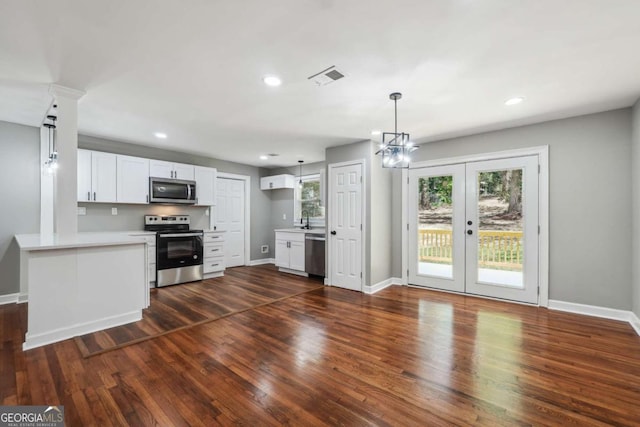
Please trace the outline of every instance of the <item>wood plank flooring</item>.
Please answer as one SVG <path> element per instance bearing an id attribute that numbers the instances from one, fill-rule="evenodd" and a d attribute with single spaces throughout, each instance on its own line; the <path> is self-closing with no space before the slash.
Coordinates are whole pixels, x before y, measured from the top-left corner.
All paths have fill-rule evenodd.
<path id="1" fill-rule="evenodd" d="M 26 323 L 25 305 L 0 305 L 0 404 L 64 404 L 67 425 L 160 425 L 164 426 L 263 425 L 435 426 L 454 425 L 577 425 L 640 425 L 640 339 L 628 324 L 513 304 L 411 288 L 394 286 L 371 296 L 328 286 L 85 359 L 72 339 L 25 352 L 20 350 Z M 266 288 L 274 278 L 273 268 L 261 266 L 233 269 L 233 276 L 239 288 L 252 288 L 263 276 Z M 201 298 L 207 299 L 207 288 L 201 288 Z M 303 284 L 304 278 L 289 278 Z"/>
<path id="2" fill-rule="evenodd" d="M 204 323 L 302 293 L 324 286 L 320 278 L 306 278 L 280 273 L 272 266 L 253 269 L 228 269 L 225 276 L 192 283 L 155 289 L 151 291 L 151 306 L 143 312 L 143 317 L 140 321 L 77 337 L 76 341 L 83 355 L 87 357 L 166 334 L 178 330 Z"/>

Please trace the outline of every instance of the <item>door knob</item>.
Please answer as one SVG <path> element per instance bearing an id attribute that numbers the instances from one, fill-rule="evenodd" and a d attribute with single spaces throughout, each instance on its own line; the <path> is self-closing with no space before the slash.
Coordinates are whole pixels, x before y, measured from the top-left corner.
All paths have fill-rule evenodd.
<path id="1" fill-rule="evenodd" d="M 335 230 L 333 231 L 331 231 L 330 234 L 332 235 L 336 235 L 337 234 Z"/>
<path id="2" fill-rule="evenodd" d="M 468 235 L 472 235 L 473 233 L 473 231 L 472 230 L 468 230 L 467 233 Z"/>

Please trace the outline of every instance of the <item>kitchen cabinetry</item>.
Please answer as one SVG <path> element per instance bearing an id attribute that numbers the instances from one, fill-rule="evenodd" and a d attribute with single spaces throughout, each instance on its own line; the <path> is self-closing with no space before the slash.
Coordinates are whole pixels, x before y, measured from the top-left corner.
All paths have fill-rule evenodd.
<path id="1" fill-rule="evenodd" d="M 190 180 L 194 180 L 194 166 L 192 165 L 155 160 L 150 160 L 150 176 L 155 177 L 174 179 Z"/>
<path id="2" fill-rule="evenodd" d="M 130 236 L 138 237 L 142 237 L 146 241 L 147 245 L 147 266 L 148 274 L 149 288 L 153 288 L 155 284 L 156 280 L 156 237 L 155 233 L 131 233 Z"/>
<path id="3" fill-rule="evenodd" d="M 78 150 L 77 191 L 77 200 L 83 202 L 116 202 L 117 190 L 116 185 L 117 177 L 116 154 L 86 150 Z"/>
<path id="4" fill-rule="evenodd" d="M 149 160 L 142 158 L 121 155 L 117 155 L 117 202 L 121 203 L 144 204 L 149 203 Z"/>
<path id="5" fill-rule="evenodd" d="M 194 172 L 196 184 L 197 205 L 208 206 L 212 206 L 216 204 L 216 184 L 217 170 L 214 168 L 210 168 L 198 166 L 195 166 Z"/>
<path id="6" fill-rule="evenodd" d="M 261 190 L 265 190 L 280 189 L 286 188 L 293 189 L 295 185 L 295 179 L 293 175 L 284 174 L 272 176 L 262 177 L 260 181 L 260 186 Z"/>
<path id="7" fill-rule="evenodd" d="M 276 246 L 275 251 L 275 257 L 276 265 L 283 271 L 306 276 L 305 269 L 305 234 L 297 232 L 276 232 L 275 235 Z"/>
<path id="8" fill-rule="evenodd" d="M 208 231 L 204 233 L 203 264 L 203 273 L 205 279 L 223 276 L 225 267 L 224 246 L 224 231 Z"/>

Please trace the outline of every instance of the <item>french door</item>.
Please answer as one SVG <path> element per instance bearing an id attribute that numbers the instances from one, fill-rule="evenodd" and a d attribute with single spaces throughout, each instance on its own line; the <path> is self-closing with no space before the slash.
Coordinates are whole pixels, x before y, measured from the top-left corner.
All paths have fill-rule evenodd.
<path id="1" fill-rule="evenodd" d="M 409 282 L 416 285 L 530 303 L 538 303 L 538 155 L 528 156 L 415 169 L 409 170 Z"/>

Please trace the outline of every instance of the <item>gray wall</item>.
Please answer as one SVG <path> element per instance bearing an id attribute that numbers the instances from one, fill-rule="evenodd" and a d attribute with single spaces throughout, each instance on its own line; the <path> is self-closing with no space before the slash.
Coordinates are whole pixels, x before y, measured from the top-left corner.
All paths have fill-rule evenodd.
<path id="1" fill-rule="evenodd" d="M 374 285 L 392 277 L 392 191 L 393 175 L 401 171 L 382 167 L 380 157 L 374 154 L 379 149 L 378 145 L 372 142 L 369 144 L 371 169 L 370 178 L 370 208 L 368 220 L 368 227 L 371 234 L 370 247 L 370 284 Z"/>
<path id="2" fill-rule="evenodd" d="M 550 146 L 550 299 L 628 310 L 631 310 L 631 197 L 631 108 L 612 111 L 424 144 L 416 153 L 414 161 L 428 160 L 544 145 Z M 400 249 L 399 245 L 393 252 L 399 257 Z"/>
<path id="3" fill-rule="evenodd" d="M 5 203 L 0 215 L 0 295 L 15 293 L 19 291 L 19 249 L 13 237 L 15 234 L 32 233 L 38 233 L 40 222 L 40 132 L 38 128 L 9 123 L 0 121 L 0 183 L 0 197 Z"/>
<path id="4" fill-rule="evenodd" d="M 178 162 L 216 168 L 220 172 L 251 176 L 251 217 L 250 230 L 251 260 L 273 257 L 273 228 L 271 224 L 271 197 L 269 192 L 260 190 L 260 177 L 272 174 L 269 170 L 241 164 L 179 152 L 148 147 L 80 135 L 78 144 L 80 148 L 168 161 Z M 112 230 L 121 230 L 142 229 L 141 221 L 144 214 L 183 212 L 188 213 L 194 217 L 194 226 L 208 228 L 208 220 L 205 214 L 207 208 L 191 207 L 168 207 L 137 205 L 113 205 L 118 208 L 119 215 L 111 216 L 111 204 L 95 205 L 85 203 L 79 205 L 87 207 L 87 215 L 79 218 L 79 231 Z M 260 245 L 270 244 L 270 253 L 260 254 Z"/>
<path id="5" fill-rule="evenodd" d="M 632 169 L 632 226 L 632 277 L 633 311 L 640 318 L 640 100 L 637 101 L 632 111 L 632 153 L 631 157 Z"/>

